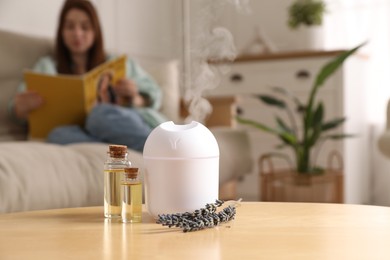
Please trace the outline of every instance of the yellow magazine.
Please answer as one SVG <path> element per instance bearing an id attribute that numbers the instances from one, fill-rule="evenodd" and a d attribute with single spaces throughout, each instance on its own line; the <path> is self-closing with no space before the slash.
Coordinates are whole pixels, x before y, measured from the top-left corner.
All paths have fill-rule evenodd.
<path id="1" fill-rule="evenodd" d="M 97 67 L 85 74 L 80 76 L 66 75 L 48 75 L 31 71 L 25 71 L 24 78 L 26 83 L 27 89 L 35 91 L 43 97 L 44 101 L 44 105 L 36 110 L 31 112 L 28 119 L 29 125 L 29 137 L 33 139 L 41 139 L 46 138 L 49 132 L 54 128 L 58 126 L 69 125 L 83 125 L 87 115 L 96 103 L 98 83 L 103 74 L 107 73 L 111 73 L 111 84 L 115 84 L 117 80 L 125 77 L 126 73 L 126 56 L 124 55 L 115 59 L 109 61 Z"/>

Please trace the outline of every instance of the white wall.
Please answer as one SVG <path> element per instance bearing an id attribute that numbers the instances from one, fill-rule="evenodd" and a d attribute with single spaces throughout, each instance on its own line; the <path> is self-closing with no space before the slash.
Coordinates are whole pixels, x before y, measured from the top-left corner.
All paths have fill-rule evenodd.
<path id="1" fill-rule="evenodd" d="M 292 0 L 262 1 L 253 0 L 249 2 L 250 9 L 250 13 L 240 12 L 236 10 L 230 11 L 230 14 L 225 15 L 223 19 L 226 24 L 230 27 L 235 37 L 237 48 L 240 50 L 250 42 L 255 35 L 256 27 L 260 27 L 266 35 L 267 34 L 279 50 L 283 50 L 288 49 L 293 35 L 286 25 L 287 21 L 287 9 Z M 234 8 L 234 5 L 229 8 Z"/>
<path id="2" fill-rule="evenodd" d="M 160 58 L 166 58 L 177 57 L 180 53 L 180 32 L 181 28 L 179 8 L 180 8 L 179 1 L 171 0 L 155 1 L 157 0 L 144 0 L 132 1 L 120 0 L 116 2 L 118 12 L 115 17 L 117 28 L 117 46 L 119 50 L 129 50 L 131 54 L 138 56 L 147 56 L 151 55 Z"/>
<path id="3" fill-rule="evenodd" d="M 179 12 L 180 10 L 180 0 L 164 0 L 160 1 L 152 0 L 94 0 L 93 2 L 96 6 L 100 15 L 103 32 L 105 36 L 105 44 L 107 49 L 116 52 L 123 52 L 137 56 L 143 56 L 159 58 L 177 58 L 180 52 L 181 28 Z M 0 0 L 0 28 L 18 32 L 27 33 L 40 36 L 54 37 L 57 26 L 57 22 L 60 9 L 64 0 L 19 0 L 15 1 L 9 0 Z"/>
<path id="4" fill-rule="evenodd" d="M 18 32 L 28 33 L 30 34 L 49 37 L 54 36 L 57 25 L 57 19 L 63 0 L 33 0 L 35 1 L 27 0 L 0 0 L 0 28 Z"/>
<path id="5" fill-rule="evenodd" d="M 244 47 L 248 45 L 254 38 L 258 28 L 268 37 L 279 51 L 286 51 L 296 49 L 296 45 L 299 40 L 300 35 L 289 28 L 287 24 L 288 18 L 288 9 L 292 2 L 292 0 L 279 0 L 275 1 L 269 0 L 253 0 L 249 2 L 250 11 L 249 13 L 243 12 L 231 5 L 225 13 L 221 20 L 222 24 L 226 25 L 232 32 L 235 37 L 235 41 L 238 49 L 242 51 Z M 325 15 L 325 20 L 327 20 L 328 14 Z"/>

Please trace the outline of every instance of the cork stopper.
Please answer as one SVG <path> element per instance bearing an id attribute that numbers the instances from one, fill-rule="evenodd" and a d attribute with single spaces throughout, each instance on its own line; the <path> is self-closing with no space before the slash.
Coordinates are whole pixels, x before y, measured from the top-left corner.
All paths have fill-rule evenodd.
<path id="1" fill-rule="evenodd" d="M 118 158 L 124 158 L 127 152 L 127 146 L 121 145 L 109 145 L 109 153 L 111 157 Z"/>
<path id="2" fill-rule="evenodd" d="M 125 174 L 125 178 L 128 178 L 133 179 L 137 178 L 138 174 L 139 168 L 131 167 L 124 169 L 125 173 L 123 174 Z"/>

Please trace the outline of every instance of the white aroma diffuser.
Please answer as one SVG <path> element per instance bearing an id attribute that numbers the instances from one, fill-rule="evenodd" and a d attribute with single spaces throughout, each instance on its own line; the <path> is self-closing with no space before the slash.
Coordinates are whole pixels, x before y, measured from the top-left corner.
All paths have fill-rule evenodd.
<path id="1" fill-rule="evenodd" d="M 192 211 L 203 207 L 208 203 L 214 203 L 218 196 L 219 172 L 219 149 L 218 144 L 214 136 L 209 129 L 200 123 L 195 121 L 185 125 L 177 125 L 170 121 L 161 124 L 152 131 L 146 141 L 143 154 L 145 166 L 145 173 L 144 177 L 145 189 L 145 200 L 146 206 L 150 214 L 157 218 L 159 214 L 168 214 Z"/>

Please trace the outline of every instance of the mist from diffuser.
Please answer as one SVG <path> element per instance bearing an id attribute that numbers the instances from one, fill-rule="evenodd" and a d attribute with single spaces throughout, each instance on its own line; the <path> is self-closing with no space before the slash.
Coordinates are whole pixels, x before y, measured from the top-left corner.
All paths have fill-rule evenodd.
<path id="1" fill-rule="evenodd" d="M 187 31 L 192 33 L 188 45 L 184 47 L 190 55 L 190 64 L 188 70 L 184 72 L 184 78 L 188 80 L 183 89 L 183 99 L 189 111 L 189 115 L 185 120 L 187 123 L 193 120 L 203 123 L 208 115 L 212 112 L 212 107 L 207 99 L 203 97 L 205 91 L 211 90 L 219 86 L 222 75 L 227 73 L 230 69 L 226 61 L 233 61 L 237 55 L 237 50 L 235 46 L 233 36 L 229 30 L 217 24 L 219 19 L 230 6 L 240 13 L 245 14 L 250 13 L 249 0 L 201 0 L 192 2 L 199 6 L 198 12 L 192 13 L 188 21 L 193 26 L 188 26 Z M 225 61 L 216 66 L 208 61 Z"/>
<path id="2" fill-rule="evenodd" d="M 168 214 L 184 212 L 190 212 L 203 207 L 208 203 L 213 203 L 218 197 L 219 173 L 219 149 L 218 144 L 214 136 L 209 129 L 200 123 L 195 121 L 184 125 L 177 125 L 170 121 L 162 124 L 153 130 L 146 141 L 143 154 L 145 166 L 145 174 L 144 178 L 145 186 L 145 202 L 147 209 L 152 216 L 156 218 L 160 214 Z"/>

